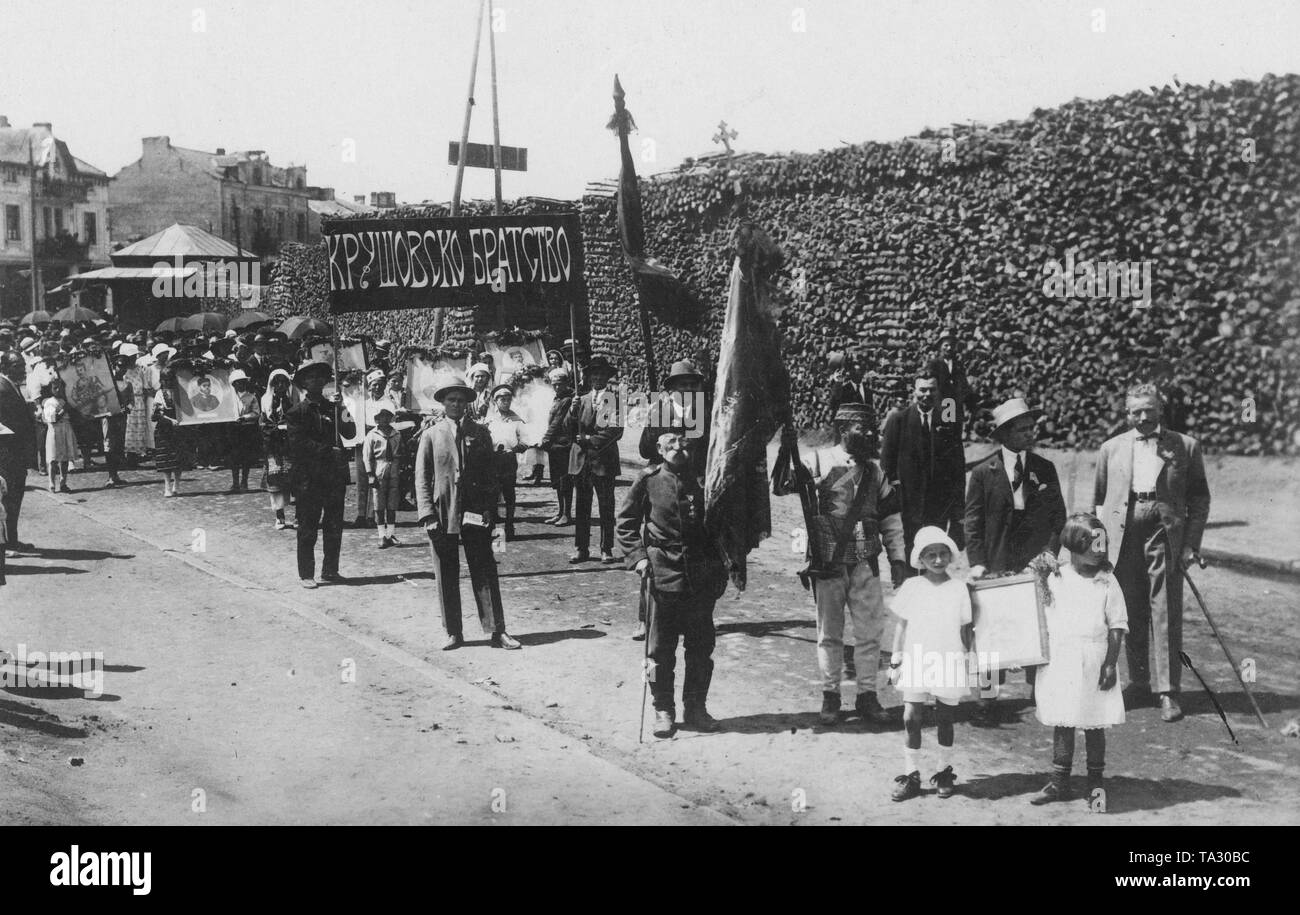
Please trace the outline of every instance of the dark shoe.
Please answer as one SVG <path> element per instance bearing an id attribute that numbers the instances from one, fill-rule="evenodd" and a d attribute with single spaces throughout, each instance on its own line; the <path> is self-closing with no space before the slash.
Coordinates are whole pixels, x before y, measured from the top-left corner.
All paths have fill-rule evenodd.
<path id="1" fill-rule="evenodd" d="M 320 575 L 320 580 L 324 582 L 337 583 L 343 582 L 347 580 L 346 578 L 336 571 L 330 572 L 322 572 Z"/>
<path id="2" fill-rule="evenodd" d="M 1168 723 L 1176 722 L 1180 720 L 1184 717 L 1181 709 L 1173 695 L 1168 693 L 1162 693 L 1160 696 L 1161 720 Z"/>
<path id="3" fill-rule="evenodd" d="M 862 720 L 874 724 L 887 724 L 889 720 L 889 713 L 879 704 L 876 692 L 865 692 L 858 695 L 855 699 L 855 710 Z"/>
<path id="4" fill-rule="evenodd" d="M 1069 784 L 1069 775 L 1054 774 L 1049 782 L 1037 793 L 1030 798 L 1030 804 L 1039 806 L 1055 802 L 1064 802 L 1074 799 Z"/>
<path id="5" fill-rule="evenodd" d="M 921 784 L 919 771 L 914 771 L 906 775 L 901 775 L 895 778 L 896 785 L 891 794 L 892 801 L 899 802 L 921 796 Z"/>
<path id="6" fill-rule="evenodd" d="M 644 641 L 647 636 L 647 631 L 645 621 L 638 621 L 631 639 L 637 641 Z"/>
<path id="7" fill-rule="evenodd" d="M 601 557 L 602 564 L 612 564 L 620 561 L 614 557 L 611 551 L 603 551 Z"/>
<path id="8" fill-rule="evenodd" d="M 952 797 L 954 790 L 954 785 L 956 777 L 951 766 L 947 766 L 945 769 L 937 773 L 930 778 L 930 783 L 937 786 L 937 794 L 939 798 L 946 799 Z"/>
<path id="9" fill-rule="evenodd" d="M 378 549 L 389 549 L 392 545 L 387 537 L 382 538 L 378 545 Z"/>
<path id="10" fill-rule="evenodd" d="M 16 541 L 9 545 L 11 549 L 27 552 L 33 551 L 36 549 L 30 542 Z"/>
<path id="11" fill-rule="evenodd" d="M 838 724 L 841 705 L 841 695 L 837 692 L 823 691 L 823 701 L 819 716 L 819 723 L 826 726 Z"/>
<path id="12" fill-rule="evenodd" d="M 573 554 L 572 553 L 567 561 L 571 564 L 576 564 L 590 561 L 591 557 L 588 551 L 584 550 L 576 550 Z"/>
<path id="13" fill-rule="evenodd" d="M 462 647 L 464 644 L 463 636 L 459 635 L 452 635 L 447 637 L 441 650 L 448 651 Z"/>
<path id="14" fill-rule="evenodd" d="M 504 632 L 493 634 L 491 638 L 491 647 L 511 650 L 516 650 L 522 647 L 520 642 Z"/>
<path id="15" fill-rule="evenodd" d="M 719 731 L 721 726 L 717 720 L 711 716 L 704 705 L 694 705 L 685 707 L 683 725 L 695 731 L 713 733 Z"/>
<path id="16" fill-rule="evenodd" d="M 655 719 L 652 732 L 655 737 L 660 738 L 668 738 L 674 735 L 675 729 L 674 714 L 670 711 L 665 711 L 655 710 Z"/>

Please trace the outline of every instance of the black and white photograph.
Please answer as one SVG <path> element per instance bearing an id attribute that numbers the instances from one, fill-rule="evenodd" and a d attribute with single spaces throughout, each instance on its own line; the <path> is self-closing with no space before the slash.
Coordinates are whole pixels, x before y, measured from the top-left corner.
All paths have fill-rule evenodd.
<path id="1" fill-rule="evenodd" d="M 952 875 L 978 893 L 996 855 L 1032 882 L 999 881 L 1000 899 L 1045 900 L 1048 869 L 1082 869 L 1087 887 L 1232 887 L 1266 883 L 1242 836 L 1300 819 L 1300 5 L 1282 0 L 789 0 L 375 0 L 358 2 L 0 0 L 0 468 L 4 562 L 0 564 L 0 825 L 163 827 L 174 850 L 209 841 L 199 826 L 677 826 L 916 827 L 874 836 L 884 870 L 928 881 L 941 827 L 1013 828 L 965 839 Z M 91 843 L 81 847 L 26 879 L 56 888 L 105 878 Z M 1036 828 L 1103 827 L 1067 836 L 1057 859 Z M 322 846 L 320 864 L 341 867 L 346 851 Z M 237 275 L 238 291 L 200 280 Z"/>

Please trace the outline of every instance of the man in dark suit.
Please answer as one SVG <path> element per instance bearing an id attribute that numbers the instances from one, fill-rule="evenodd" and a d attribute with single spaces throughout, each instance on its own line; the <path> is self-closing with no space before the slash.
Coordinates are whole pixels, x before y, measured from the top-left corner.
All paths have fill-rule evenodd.
<path id="1" fill-rule="evenodd" d="M 1067 516 L 1056 469 L 1050 461 L 1030 451 L 1034 443 L 1036 422 L 1043 411 L 1029 408 L 1022 398 L 1012 398 L 993 410 L 994 436 L 999 450 L 972 471 L 966 495 L 964 527 L 971 578 L 1021 571 L 1043 553 L 1053 563 L 1060 546 L 1059 537 Z M 975 724 L 993 724 L 993 702 L 1006 675 L 1001 671 L 997 683 L 982 691 Z M 1026 676 L 1032 684 L 1032 673 Z"/>
<path id="2" fill-rule="evenodd" d="M 5 550 L 31 550 L 33 545 L 19 541 L 18 524 L 24 493 L 27 470 L 32 466 L 36 449 L 35 424 L 32 408 L 22 394 L 22 387 L 25 377 L 25 362 L 21 354 L 14 352 L 4 353 L 0 379 L 0 422 L 10 434 L 0 434 L 0 475 L 6 483 L 7 492 L 2 502 L 6 513 Z"/>
<path id="3" fill-rule="evenodd" d="M 960 435 L 966 427 L 967 411 L 973 412 L 979 408 L 979 399 L 971 388 L 961 359 L 958 352 L 956 334 L 950 330 L 945 330 L 939 336 L 939 357 L 930 361 L 929 368 L 937 382 L 936 400 L 941 414 L 951 412 Z"/>
<path id="4" fill-rule="evenodd" d="M 907 556 L 918 530 L 926 526 L 938 527 L 950 536 L 960 548 L 964 543 L 962 520 L 962 495 L 965 476 L 964 451 L 956 412 L 940 404 L 937 398 L 938 383 L 927 365 L 915 374 L 913 391 L 914 403 L 907 408 L 893 411 L 886 420 L 882 436 L 881 465 L 887 479 L 899 491 Z"/>
<path id="5" fill-rule="evenodd" d="M 1151 665 L 1154 661 L 1154 690 L 1159 693 L 1163 721 L 1174 722 L 1183 716 L 1177 701 L 1180 686 L 1182 634 L 1182 571 L 1197 559 L 1211 501 L 1199 444 L 1194 438 L 1161 427 L 1163 404 L 1160 390 L 1151 384 L 1139 384 L 1128 390 L 1126 405 L 1131 429 L 1104 442 L 1098 459 L 1093 502 L 1106 529 L 1108 554 L 1128 606 L 1130 637 L 1126 643 L 1131 700 L 1149 700 L 1153 686 Z"/>
<path id="6" fill-rule="evenodd" d="M 491 525 L 499 492 L 490 431 L 467 415 L 476 392 L 462 378 L 455 376 L 444 379 L 433 395 L 443 406 L 445 417 L 425 428 L 420 437 L 416 461 L 416 490 L 419 519 L 428 532 L 438 564 L 437 577 L 440 609 L 447 638 L 442 650 L 453 650 L 463 645 L 460 585 L 460 547 L 463 543 L 480 622 L 495 648 L 520 649 L 520 643 L 506 633 L 502 600 L 492 544 Z"/>
<path id="7" fill-rule="evenodd" d="M 840 351 L 833 351 L 827 355 L 827 364 L 833 370 L 829 380 L 830 398 L 829 403 L 830 417 L 834 418 L 843 403 L 860 403 L 873 408 L 873 393 L 862 377 L 861 372 L 852 356 Z"/>
<path id="8" fill-rule="evenodd" d="M 658 438 L 662 461 L 635 480 L 618 515 L 618 537 L 625 554 L 626 567 L 649 579 L 654 608 L 650 625 L 648 653 L 654 664 L 651 685 L 655 713 L 654 736 L 670 738 L 675 731 L 674 672 L 678 636 L 684 640 L 685 670 L 683 684 L 684 725 L 699 731 L 717 731 L 718 724 L 707 711 L 706 703 L 714 665 L 711 656 L 715 646 L 714 605 L 727 586 L 726 570 L 715 542 L 704 526 L 704 490 L 691 469 L 688 440 L 680 431 L 669 431 Z"/>
<path id="9" fill-rule="evenodd" d="M 600 517 L 600 547 L 603 563 L 615 563 L 613 552 L 615 524 L 614 489 L 620 470 L 618 443 L 623 431 L 619 398 L 608 386 L 615 373 L 615 367 L 603 356 L 594 356 L 586 367 L 586 375 L 593 389 L 573 399 L 568 420 L 568 427 L 573 443 L 569 472 L 575 475 L 575 550 L 568 561 L 575 563 L 589 561 L 591 514 L 593 490 L 597 499 Z"/>
<path id="10" fill-rule="evenodd" d="M 306 363 L 294 375 L 294 383 L 305 391 L 304 399 L 285 412 L 288 448 L 291 458 L 290 483 L 296 499 L 297 535 L 297 563 L 302 587 L 315 588 L 315 552 L 318 530 L 323 534 L 323 554 L 320 579 L 327 582 L 343 581 L 338 570 L 342 539 L 344 505 L 349 477 L 350 450 L 342 447 L 339 436 L 355 436 L 355 423 L 341 406 L 337 393 L 331 401 L 324 398 L 323 389 L 333 376 L 331 367 L 322 363 Z"/>

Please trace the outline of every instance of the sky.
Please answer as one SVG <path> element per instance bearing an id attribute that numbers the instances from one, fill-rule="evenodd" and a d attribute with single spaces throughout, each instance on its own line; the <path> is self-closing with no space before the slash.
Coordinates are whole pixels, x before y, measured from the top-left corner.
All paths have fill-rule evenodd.
<path id="1" fill-rule="evenodd" d="M 1077 97 L 1098 98 L 1178 80 L 1197 84 L 1300 71 L 1300 3 L 1281 0 L 802 0 L 494 0 L 501 143 L 527 147 L 529 171 L 503 173 L 504 195 L 577 198 L 587 182 L 617 176 L 618 144 L 606 127 L 615 72 L 620 76 L 639 130 L 631 139 L 641 175 L 669 170 L 686 158 L 722 150 L 713 140 L 722 119 L 738 133 L 732 145 L 741 152 L 813 151 L 870 140 L 891 140 L 954 123 L 1014 120 Z M 47 120 L 76 156 L 112 174 L 139 158 L 143 136 L 168 135 L 174 145 L 204 150 L 265 149 L 274 165 L 307 164 L 309 184 L 335 187 L 340 197 L 387 189 L 408 202 L 451 199 L 455 168 L 447 164 L 447 146 L 461 134 L 479 0 L 282 0 L 211 2 L 200 0 L 0 0 L 0 111 L 16 127 Z M 470 140 L 492 142 L 488 39 L 484 24 Z M 492 170 L 466 169 L 465 198 L 491 198 Z"/>

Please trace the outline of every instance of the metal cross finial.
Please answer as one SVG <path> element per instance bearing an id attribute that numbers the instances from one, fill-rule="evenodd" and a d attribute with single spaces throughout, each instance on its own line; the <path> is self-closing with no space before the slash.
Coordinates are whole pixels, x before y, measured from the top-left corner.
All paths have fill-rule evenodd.
<path id="1" fill-rule="evenodd" d="M 723 144 L 726 151 L 729 155 L 733 152 L 730 141 L 738 136 L 737 130 L 729 129 L 725 121 L 720 121 L 718 126 L 719 130 L 718 134 L 714 135 L 712 139 L 714 143 L 719 143 Z"/>

